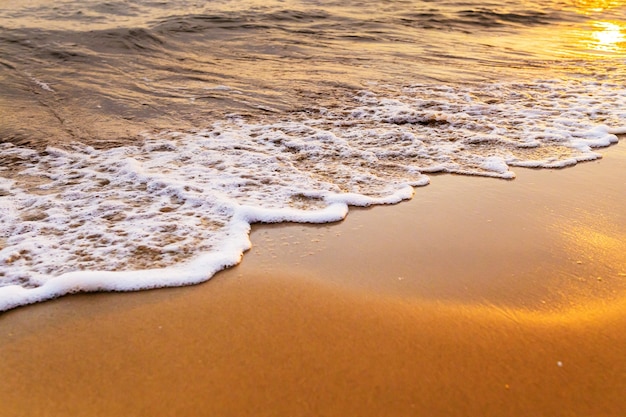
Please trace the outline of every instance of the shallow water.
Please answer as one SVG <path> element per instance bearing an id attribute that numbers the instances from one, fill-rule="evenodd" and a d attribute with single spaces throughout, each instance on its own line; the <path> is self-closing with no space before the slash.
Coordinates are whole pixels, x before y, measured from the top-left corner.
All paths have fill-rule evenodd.
<path id="1" fill-rule="evenodd" d="M 197 2 L 0 1 L 0 306 L 0 310 L 76 291 L 104 289 L 128 290 L 199 282 L 237 261 L 248 246 L 249 223 L 257 221 L 331 222 L 345 216 L 348 206 L 393 203 L 412 197 L 413 187 L 428 184 L 428 172 L 447 172 L 513 179 L 512 166 L 561 167 L 601 157 L 596 149 L 617 142 L 616 133 L 626 132 L 626 3 L 619 1 L 514 2 L 456 1 L 333 2 L 329 1 Z"/>

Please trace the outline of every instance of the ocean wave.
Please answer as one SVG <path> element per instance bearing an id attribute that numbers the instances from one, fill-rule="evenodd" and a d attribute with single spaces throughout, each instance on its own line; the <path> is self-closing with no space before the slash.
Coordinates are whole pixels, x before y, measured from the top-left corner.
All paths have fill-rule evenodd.
<path id="1" fill-rule="evenodd" d="M 252 222 L 329 222 L 345 217 L 349 205 L 392 204 L 412 197 L 414 187 L 428 184 L 427 173 L 442 172 L 513 179 L 512 166 L 558 168 L 602 157 L 594 149 L 615 143 L 626 122 L 626 95 L 619 85 L 588 80 L 547 80 L 530 83 L 505 83 L 459 87 L 422 85 L 363 91 L 352 98 L 352 105 L 330 109 L 322 108 L 252 121 L 235 115 L 196 132 L 166 132 L 145 135 L 141 143 L 102 150 L 76 143 L 63 149 L 50 147 L 41 152 L 11 144 L 1 145 L 3 164 L 0 215 L 0 310 L 76 291 L 136 289 L 188 284 L 205 280 L 218 270 L 237 263 L 249 246 L 248 235 Z"/>

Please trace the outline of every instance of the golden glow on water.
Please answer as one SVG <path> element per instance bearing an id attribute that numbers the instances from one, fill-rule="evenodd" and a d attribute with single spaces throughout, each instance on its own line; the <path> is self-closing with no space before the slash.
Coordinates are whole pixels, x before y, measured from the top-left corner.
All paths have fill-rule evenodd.
<path id="1" fill-rule="evenodd" d="M 583 25 L 572 28 L 564 28 L 557 41 L 551 44 L 549 49 L 560 53 L 573 54 L 577 56 L 581 55 L 590 58 L 610 54 L 618 54 L 622 55 L 626 54 L 626 22 L 612 21 L 603 21 L 599 20 L 589 22 Z M 535 33 L 535 38 L 540 36 Z"/>
<path id="2" fill-rule="evenodd" d="M 587 14 L 596 13 L 621 6 L 625 4 L 625 0 L 576 0 L 576 6 L 582 14 Z"/>
<path id="3" fill-rule="evenodd" d="M 617 52 L 626 50 L 626 38 L 624 34 L 626 32 L 626 28 L 616 23 L 601 21 L 593 23 L 593 30 L 591 34 L 591 40 L 588 45 L 589 48 L 600 51 L 611 52 Z"/>
<path id="4" fill-rule="evenodd" d="M 586 50 L 607 53 L 613 53 L 626 52 L 626 23 L 622 21 L 597 20 L 593 20 L 584 27 L 576 29 L 572 35 L 580 40 L 576 44 L 580 45 Z M 577 12 L 584 15 L 591 16 L 626 5 L 626 0 L 575 0 L 574 4 Z"/>

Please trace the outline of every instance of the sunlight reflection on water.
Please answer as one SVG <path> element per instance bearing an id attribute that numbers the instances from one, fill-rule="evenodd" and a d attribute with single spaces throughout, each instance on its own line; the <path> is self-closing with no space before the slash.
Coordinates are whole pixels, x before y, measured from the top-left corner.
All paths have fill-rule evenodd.
<path id="1" fill-rule="evenodd" d="M 616 8 L 625 4 L 624 0 L 576 0 L 576 6 L 582 14 L 589 14 L 601 12 L 605 10 Z"/>
<path id="2" fill-rule="evenodd" d="M 594 30 L 592 33 L 592 40 L 588 46 L 592 49 L 608 52 L 618 52 L 626 50 L 626 39 L 624 35 L 625 28 L 616 23 L 600 21 L 593 24 Z"/>

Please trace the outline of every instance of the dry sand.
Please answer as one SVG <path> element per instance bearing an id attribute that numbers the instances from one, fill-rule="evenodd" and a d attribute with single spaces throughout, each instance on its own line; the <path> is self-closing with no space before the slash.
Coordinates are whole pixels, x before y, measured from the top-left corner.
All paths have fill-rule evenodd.
<path id="1" fill-rule="evenodd" d="M 416 190 L 415 200 L 392 207 L 353 210 L 345 222 L 322 226 L 280 225 L 254 227 L 253 246 L 242 264 L 199 286 L 124 294 L 83 294 L 13 310 L 0 315 L 0 416 L 7 416 L 551 416 L 625 416 L 626 405 L 626 144 L 604 150 L 605 159 L 554 172 L 517 169 L 518 180 L 510 181 L 442 175 L 433 177 L 432 185 Z"/>

